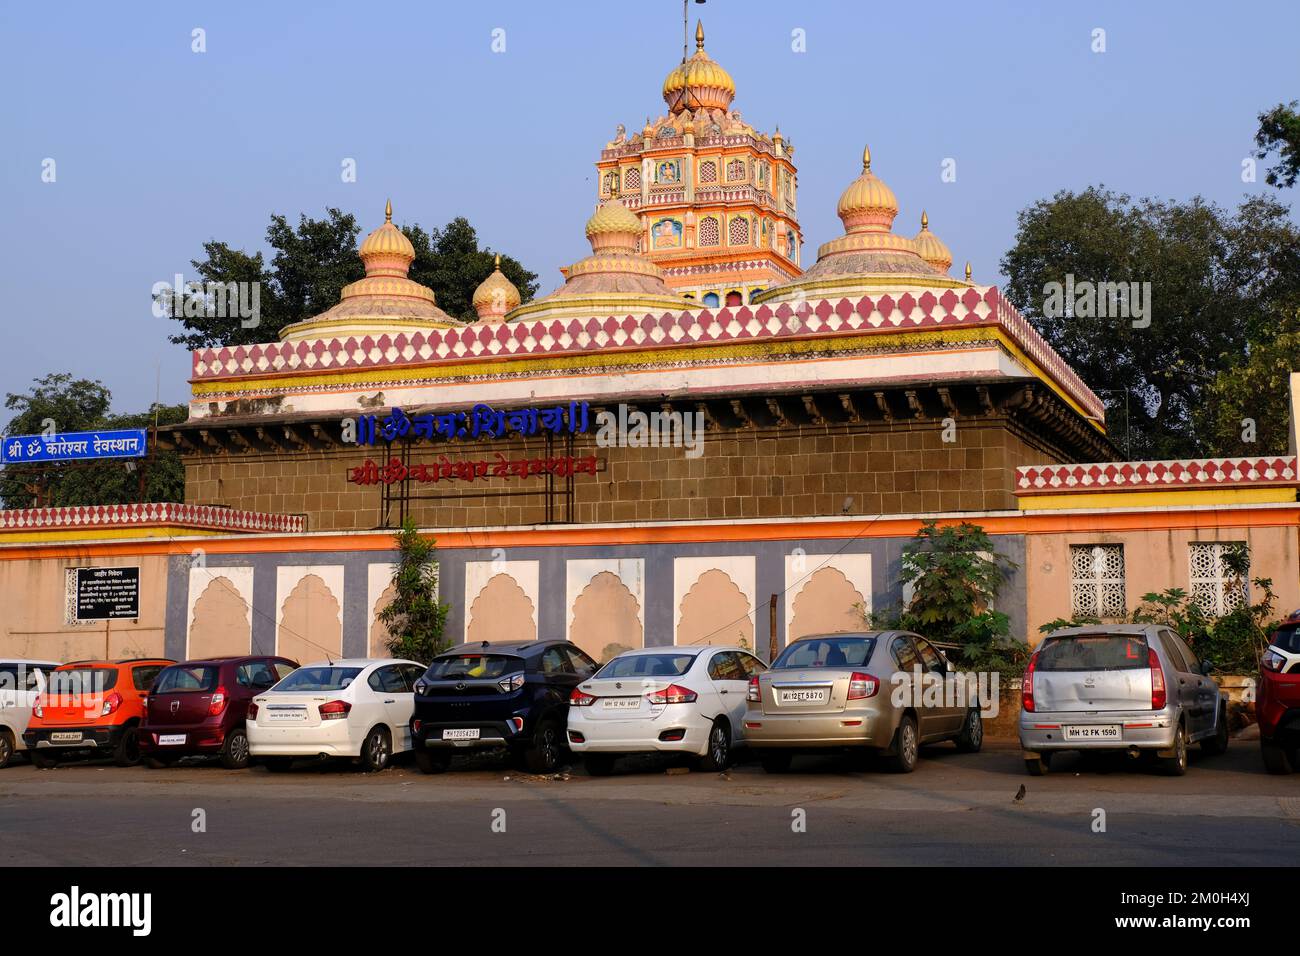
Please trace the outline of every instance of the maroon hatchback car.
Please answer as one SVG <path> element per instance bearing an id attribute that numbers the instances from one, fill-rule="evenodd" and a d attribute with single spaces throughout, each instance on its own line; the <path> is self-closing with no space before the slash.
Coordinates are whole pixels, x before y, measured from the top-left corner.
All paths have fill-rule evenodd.
<path id="1" fill-rule="evenodd" d="M 241 769 L 249 764 L 249 749 L 245 726 L 248 705 L 254 696 L 267 690 L 298 667 L 294 661 L 274 656 L 242 656 L 185 661 L 166 668 L 158 676 L 150 692 L 144 721 L 139 730 L 140 751 L 150 767 L 165 767 L 186 756 L 217 756 L 226 769 Z"/>

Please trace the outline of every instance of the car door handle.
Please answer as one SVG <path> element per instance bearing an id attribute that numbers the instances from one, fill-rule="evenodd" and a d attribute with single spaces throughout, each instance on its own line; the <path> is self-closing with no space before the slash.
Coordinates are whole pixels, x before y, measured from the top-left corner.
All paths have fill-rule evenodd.
<path id="1" fill-rule="evenodd" d="M 395 703 L 395 699 L 387 699 L 383 701 L 386 704 L 390 704 Z"/>
<path id="2" fill-rule="evenodd" d="M 726 689 L 720 689 L 719 692 L 720 694 L 725 695 L 729 693 L 730 692 Z"/>

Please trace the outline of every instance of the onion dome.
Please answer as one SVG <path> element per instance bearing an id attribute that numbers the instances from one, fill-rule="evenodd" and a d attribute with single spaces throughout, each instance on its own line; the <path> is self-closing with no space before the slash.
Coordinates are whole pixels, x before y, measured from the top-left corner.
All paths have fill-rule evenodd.
<path id="1" fill-rule="evenodd" d="M 734 98 L 736 90 L 731 76 L 705 52 L 702 22 L 697 22 L 696 38 L 697 52 L 670 72 L 664 81 L 662 93 L 670 111 L 675 114 L 685 110 L 713 109 L 726 110 Z"/>
<path id="2" fill-rule="evenodd" d="M 912 240 L 920 257 L 940 272 L 946 273 L 953 263 L 952 254 L 946 245 L 928 229 L 928 215 L 923 210 L 921 222 L 921 230 Z"/>
<path id="3" fill-rule="evenodd" d="M 870 171 L 871 159 L 869 148 L 864 148 L 862 174 L 843 191 L 838 203 L 837 212 L 847 231 L 854 232 L 866 230 L 889 231 L 898 212 L 898 202 L 892 190 L 880 179 Z"/>
<path id="4" fill-rule="evenodd" d="M 634 252 L 642 229 L 641 221 L 637 215 L 626 208 L 619 199 L 613 198 L 598 208 L 586 223 L 586 235 L 595 253 L 610 252 Z"/>
<path id="5" fill-rule="evenodd" d="M 339 303 L 317 316 L 286 326 L 279 335 L 286 341 L 388 334 L 454 326 L 461 323 L 437 307 L 433 290 L 409 278 L 409 270 L 415 258 L 415 248 L 400 229 L 392 223 L 392 206 L 390 201 L 386 206 L 385 223 L 367 236 L 357 251 L 365 266 L 365 277 L 344 287 L 341 291 Z"/>
<path id="6" fill-rule="evenodd" d="M 500 270 L 500 255 L 496 255 L 494 271 L 473 291 L 472 304 L 481 321 L 500 321 L 510 311 L 521 304 L 521 295 L 518 289 Z"/>

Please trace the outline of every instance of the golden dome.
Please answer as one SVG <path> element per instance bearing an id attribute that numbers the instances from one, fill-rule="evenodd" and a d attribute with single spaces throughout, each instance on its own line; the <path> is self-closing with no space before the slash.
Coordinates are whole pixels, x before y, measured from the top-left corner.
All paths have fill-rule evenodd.
<path id="1" fill-rule="evenodd" d="M 363 261 L 378 257 L 408 260 L 408 264 L 415 259 L 415 251 L 413 245 L 401 230 L 392 223 L 392 208 L 390 200 L 386 205 L 386 222 L 369 235 L 360 246 L 359 254 Z"/>
<path id="2" fill-rule="evenodd" d="M 946 273 L 951 266 L 953 260 L 951 252 L 945 244 L 928 229 L 928 216 L 923 210 L 921 230 L 912 240 L 920 257 L 941 272 Z"/>
<path id="3" fill-rule="evenodd" d="M 870 171 L 871 160 L 869 148 L 864 148 L 862 174 L 845 189 L 838 202 L 837 213 L 850 232 L 866 229 L 878 229 L 889 230 L 898 211 L 898 202 L 892 190 L 880 179 Z"/>
<path id="4" fill-rule="evenodd" d="M 705 52 L 702 22 L 697 22 L 696 41 L 698 50 L 692 57 L 673 69 L 665 79 L 662 90 L 663 96 L 671 112 L 675 114 L 687 110 L 712 109 L 727 110 L 735 96 L 735 85 L 730 75 Z"/>
<path id="5" fill-rule="evenodd" d="M 515 285 L 500 270 L 500 255 L 496 255 L 494 271 L 473 291 L 472 304 L 480 319 L 487 320 L 502 318 L 507 313 L 521 304 L 521 294 Z"/>
<path id="6" fill-rule="evenodd" d="M 599 237 L 620 236 L 631 236 L 635 246 L 635 238 L 639 236 L 642 230 L 641 222 L 638 216 L 626 208 L 619 199 L 613 198 L 598 208 L 586 223 L 586 236 L 594 243 Z"/>

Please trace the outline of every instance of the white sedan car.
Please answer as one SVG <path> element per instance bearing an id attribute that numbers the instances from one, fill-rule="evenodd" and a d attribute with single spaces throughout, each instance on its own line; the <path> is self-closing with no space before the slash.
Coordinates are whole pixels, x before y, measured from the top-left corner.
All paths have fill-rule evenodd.
<path id="1" fill-rule="evenodd" d="M 587 771 L 593 775 L 607 775 L 619 755 L 652 752 L 678 752 L 693 755 L 698 770 L 722 770 L 729 766 L 734 746 L 743 742 L 746 695 L 750 679 L 766 669 L 766 665 L 741 646 L 656 646 L 627 652 L 612 659 L 572 690 L 566 730 L 571 750 L 583 756 Z"/>
<path id="2" fill-rule="evenodd" d="M 37 697 L 45 691 L 47 680 L 46 675 L 59 665 L 53 662 L 10 658 L 0 658 L 0 770 L 8 765 L 16 752 L 26 750 L 23 737 Z"/>
<path id="3" fill-rule="evenodd" d="M 288 770 L 294 757 L 307 756 L 359 758 L 364 769 L 372 771 L 385 769 L 394 754 L 411 750 L 409 725 L 414 705 L 412 685 L 427 669 L 422 664 L 402 659 L 346 659 L 309 664 L 294 671 L 265 692 L 252 698 L 246 722 L 250 754 L 273 771 Z"/>

